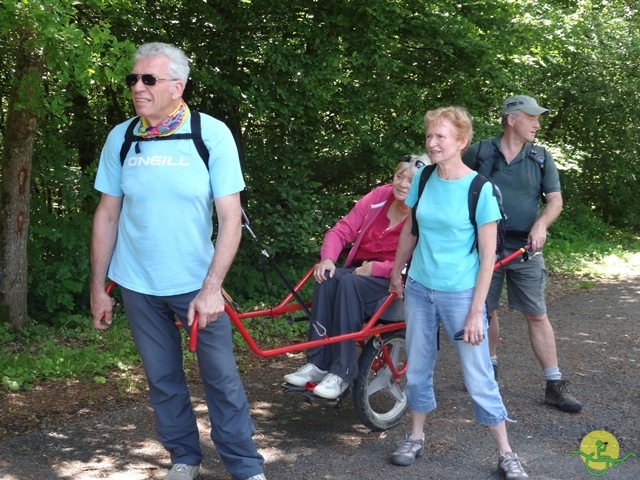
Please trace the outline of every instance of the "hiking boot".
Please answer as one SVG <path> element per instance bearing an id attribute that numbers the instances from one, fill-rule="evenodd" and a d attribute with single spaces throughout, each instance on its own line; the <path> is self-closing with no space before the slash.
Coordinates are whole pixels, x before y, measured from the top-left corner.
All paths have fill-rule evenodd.
<path id="1" fill-rule="evenodd" d="M 522 465 L 525 464 L 523 460 L 519 459 L 515 453 L 510 452 L 506 452 L 504 456 L 500 456 L 497 469 L 499 474 L 503 475 L 506 480 L 523 480 L 529 478 Z"/>
<path id="2" fill-rule="evenodd" d="M 418 458 L 422 456 L 424 452 L 424 438 L 419 440 L 415 440 L 411 438 L 411 435 L 407 435 L 403 441 L 399 443 L 399 447 L 395 451 L 390 458 L 390 462 L 395 465 L 402 466 L 408 466 L 414 463 L 416 458 Z"/>
<path id="3" fill-rule="evenodd" d="M 248 478 L 245 480 L 267 480 L 264 474 L 265 473 L 262 473 Z"/>
<path id="4" fill-rule="evenodd" d="M 179 463 L 173 465 L 171 469 L 164 478 L 164 480 L 192 480 L 198 477 L 200 468 L 200 465 L 195 465 L 195 466 Z"/>
<path id="5" fill-rule="evenodd" d="M 330 373 L 313 389 L 313 393 L 318 396 L 327 399 L 333 399 L 338 398 L 347 388 L 349 384 L 336 374 Z"/>
<path id="6" fill-rule="evenodd" d="M 563 380 L 548 380 L 546 384 L 545 398 L 545 402 L 556 406 L 561 410 L 567 412 L 579 412 L 582 407 L 581 403 L 567 392 L 567 383 Z"/>
<path id="7" fill-rule="evenodd" d="M 284 376 L 284 380 L 288 383 L 297 386 L 304 387 L 308 382 L 312 382 L 316 383 L 321 381 L 329 372 L 320 369 L 312 363 L 308 363 L 295 372 Z"/>

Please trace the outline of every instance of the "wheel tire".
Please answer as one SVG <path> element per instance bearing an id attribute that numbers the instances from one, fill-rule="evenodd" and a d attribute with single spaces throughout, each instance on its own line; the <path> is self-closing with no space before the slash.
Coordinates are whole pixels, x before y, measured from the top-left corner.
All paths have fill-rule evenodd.
<path id="1" fill-rule="evenodd" d="M 397 382 L 393 382 L 393 375 L 384 359 L 380 348 L 375 347 L 375 337 L 369 340 L 363 349 L 359 359 L 359 377 L 354 381 L 353 394 L 355 408 L 358 416 L 363 424 L 375 431 L 383 431 L 394 427 L 399 424 L 408 409 L 408 404 L 404 391 L 406 384 L 406 377 L 402 376 Z M 405 331 L 401 330 L 382 337 L 384 344 L 391 348 L 390 353 L 396 369 L 401 369 L 406 363 L 406 352 Z"/>

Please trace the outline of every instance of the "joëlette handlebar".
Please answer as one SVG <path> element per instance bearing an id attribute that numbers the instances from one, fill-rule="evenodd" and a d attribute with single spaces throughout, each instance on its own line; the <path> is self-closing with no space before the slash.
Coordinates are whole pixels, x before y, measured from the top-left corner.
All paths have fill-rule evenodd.
<path id="1" fill-rule="evenodd" d="M 522 247 L 516 250 L 508 256 L 497 261 L 494 266 L 494 270 L 495 270 L 505 265 L 513 260 L 519 256 L 524 254 L 531 249 L 531 244 L 529 243 Z"/>
<path id="2" fill-rule="evenodd" d="M 197 339 L 199 327 L 199 314 L 200 313 L 196 312 L 191 327 L 190 334 L 188 350 L 192 352 L 196 353 L 197 343 Z M 106 285 L 105 290 L 108 295 L 112 295 L 111 294 L 116 285 L 116 283 L 112 280 Z M 176 326 L 182 327 L 181 322 L 176 322 Z"/>
<path id="3" fill-rule="evenodd" d="M 194 319 L 190 328 L 190 336 L 188 349 L 192 352 L 196 352 L 199 326 L 199 313 L 196 312 Z M 494 264 L 494 270 L 499 268 L 509 263 L 519 256 L 524 254 L 531 249 L 531 245 L 528 244 L 518 249 L 506 257 L 499 260 Z M 107 294 L 111 294 L 112 290 L 116 286 L 116 282 L 110 281 L 105 288 Z M 391 294 L 389 298 L 387 298 L 387 303 L 391 303 L 391 301 L 395 299 L 395 294 Z M 180 327 L 183 325 L 179 322 L 175 324 Z"/>

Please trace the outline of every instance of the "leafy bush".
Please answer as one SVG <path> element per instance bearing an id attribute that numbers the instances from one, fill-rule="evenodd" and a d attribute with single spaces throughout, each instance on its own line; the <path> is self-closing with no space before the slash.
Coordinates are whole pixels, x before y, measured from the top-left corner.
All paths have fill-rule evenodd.
<path id="1" fill-rule="evenodd" d="M 138 362 L 139 357 L 130 337 L 126 320 L 120 315 L 115 317 L 112 325 L 106 332 L 100 332 L 92 328 L 90 320 L 85 319 L 85 325 L 71 330 L 39 326 L 30 328 L 24 331 L 19 338 L 8 331 L 6 326 L 0 327 L 0 337 L 7 339 L 0 351 L 0 377 L 6 390 L 29 389 L 36 382 L 51 378 L 64 379 L 92 378 L 96 376 L 103 376 L 115 369 L 126 369 Z"/>
<path id="2" fill-rule="evenodd" d="M 33 167 L 33 189 L 31 199 L 31 223 L 29 233 L 28 255 L 29 273 L 28 280 L 29 316 L 37 322 L 52 325 L 59 323 L 58 317 L 66 318 L 71 314 L 87 314 L 89 307 L 88 287 L 90 274 L 89 251 L 92 216 L 97 204 L 97 195 L 92 186 L 94 169 L 88 168 L 83 171 L 77 166 L 72 166 L 76 160 L 77 152 L 64 143 L 61 137 L 44 134 L 47 145 L 39 144 Z"/>
<path id="3" fill-rule="evenodd" d="M 574 202 L 567 205 L 559 219 L 550 231 L 545 253 L 549 270 L 564 274 L 576 276 L 615 276 L 627 273 L 625 264 L 637 265 L 637 257 L 640 251 L 640 237 L 632 233 L 616 229 L 605 223 L 591 207 Z"/>
<path id="4" fill-rule="evenodd" d="M 257 318 L 248 320 L 243 323 L 249 332 L 252 338 L 258 345 L 261 349 L 272 348 L 296 341 L 301 341 L 306 338 L 309 326 L 308 322 L 304 321 L 292 323 L 290 326 L 284 318 L 273 319 L 269 318 Z M 242 352 L 248 351 L 248 347 L 242 335 L 234 328 L 232 338 L 234 347 L 237 351 Z"/>

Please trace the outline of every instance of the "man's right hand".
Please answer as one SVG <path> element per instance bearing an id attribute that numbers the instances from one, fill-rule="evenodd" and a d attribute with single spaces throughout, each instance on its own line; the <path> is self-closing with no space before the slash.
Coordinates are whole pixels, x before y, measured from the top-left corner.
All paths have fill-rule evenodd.
<path id="1" fill-rule="evenodd" d="M 108 329 L 112 322 L 113 306 L 115 305 L 115 301 L 103 288 L 91 293 L 91 310 L 93 318 L 93 327 L 99 330 L 104 330 Z"/>

